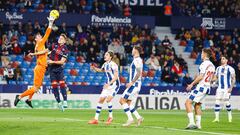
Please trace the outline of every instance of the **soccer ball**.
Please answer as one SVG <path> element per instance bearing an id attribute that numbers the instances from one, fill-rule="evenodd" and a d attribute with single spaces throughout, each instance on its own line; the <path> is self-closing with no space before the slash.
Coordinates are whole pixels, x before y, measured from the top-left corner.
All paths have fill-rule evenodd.
<path id="1" fill-rule="evenodd" d="M 50 15 L 51 16 L 55 18 L 56 19 L 60 18 L 59 17 L 59 12 L 56 10 L 51 10 Z"/>

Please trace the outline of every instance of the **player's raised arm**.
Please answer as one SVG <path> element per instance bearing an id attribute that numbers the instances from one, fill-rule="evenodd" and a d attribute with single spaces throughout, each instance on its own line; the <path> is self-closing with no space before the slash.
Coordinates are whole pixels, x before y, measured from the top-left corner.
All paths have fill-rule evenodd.
<path id="1" fill-rule="evenodd" d="M 55 18 L 51 16 L 47 18 L 49 22 L 48 27 L 43 38 L 42 37 L 42 42 L 46 42 L 46 41 L 48 38 L 50 34 L 52 29 L 53 23 L 55 19 Z"/>

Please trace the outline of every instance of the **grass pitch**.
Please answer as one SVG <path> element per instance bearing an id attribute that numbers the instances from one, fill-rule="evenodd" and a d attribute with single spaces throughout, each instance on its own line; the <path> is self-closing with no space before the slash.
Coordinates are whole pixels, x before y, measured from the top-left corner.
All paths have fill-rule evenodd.
<path id="1" fill-rule="evenodd" d="M 145 118 L 143 124 L 139 127 L 135 127 L 135 125 L 126 128 L 121 126 L 122 123 L 126 122 L 126 117 L 125 113 L 121 110 L 114 110 L 114 120 L 112 125 L 106 126 L 104 122 L 107 118 L 107 111 L 103 110 L 100 118 L 101 122 L 97 125 L 87 125 L 88 120 L 94 117 L 95 110 L 67 110 L 64 112 L 60 112 L 59 110 L 43 109 L 0 109 L 0 135 L 158 135 L 162 134 L 167 135 L 213 135 L 236 134 L 240 134 L 240 111 L 233 111 L 233 122 L 228 124 L 227 119 L 227 114 L 225 111 L 221 111 L 220 116 L 220 123 L 211 123 L 214 118 L 214 112 L 209 110 L 204 112 L 202 119 L 202 130 L 186 130 L 184 129 L 188 122 L 186 115 L 184 111 L 180 111 L 164 110 L 165 111 L 141 110 L 139 111 L 141 115 Z"/>

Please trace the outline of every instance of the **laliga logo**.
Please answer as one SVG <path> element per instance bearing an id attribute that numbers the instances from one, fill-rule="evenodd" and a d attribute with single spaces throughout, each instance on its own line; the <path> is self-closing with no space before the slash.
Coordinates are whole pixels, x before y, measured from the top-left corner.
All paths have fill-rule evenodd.
<path id="1" fill-rule="evenodd" d="M 10 22 L 12 19 L 23 19 L 23 14 L 18 15 L 15 11 L 13 14 L 11 14 L 8 12 L 6 12 L 5 17 L 6 15 L 6 20 L 7 18 Z"/>
<path id="2" fill-rule="evenodd" d="M 132 21 L 131 18 L 125 17 L 124 18 L 116 17 L 109 16 L 101 17 L 94 15 L 92 15 L 91 18 L 91 22 L 93 23 L 97 23 L 106 25 L 121 24 L 131 24 Z"/>

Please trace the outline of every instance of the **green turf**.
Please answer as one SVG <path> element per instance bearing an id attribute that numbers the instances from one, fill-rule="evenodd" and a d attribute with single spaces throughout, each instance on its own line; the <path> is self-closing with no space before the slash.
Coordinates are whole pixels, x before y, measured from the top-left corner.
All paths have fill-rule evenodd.
<path id="1" fill-rule="evenodd" d="M 0 135 L 161 135 L 159 134 L 168 135 L 193 135 L 222 134 L 240 134 L 240 115 L 239 111 L 233 111 L 233 122 L 228 124 L 227 119 L 227 114 L 224 110 L 220 114 L 220 123 L 212 123 L 214 116 L 213 111 L 205 111 L 203 115 L 202 122 L 202 130 L 196 130 L 192 131 L 184 130 L 184 128 L 187 124 L 187 120 L 186 115 L 184 111 L 164 111 L 142 110 L 138 112 L 143 115 L 145 119 L 141 127 L 135 127 L 135 125 L 127 128 L 120 125 L 126 121 L 126 115 L 120 110 L 114 110 L 114 122 L 111 126 L 106 126 L 103 121 L 107 119 L 107 112 L 103 111 L 101 119 L 101 123 L 98 125 L 88 125 L 87 122 L 89 119 L 93 118 L 95 110 L 66 110 L 65 112 L 61 112 L 58 110 L 30 109 L 0 109 Z"/>

